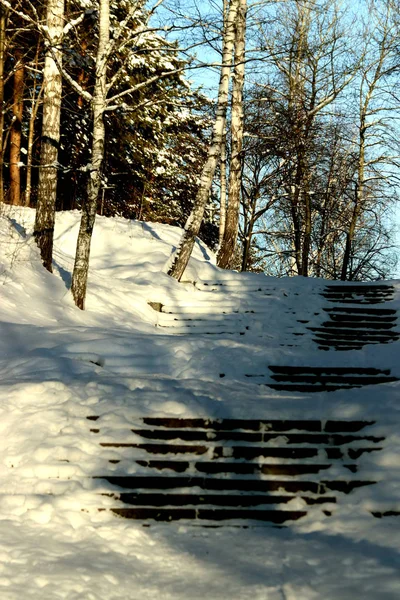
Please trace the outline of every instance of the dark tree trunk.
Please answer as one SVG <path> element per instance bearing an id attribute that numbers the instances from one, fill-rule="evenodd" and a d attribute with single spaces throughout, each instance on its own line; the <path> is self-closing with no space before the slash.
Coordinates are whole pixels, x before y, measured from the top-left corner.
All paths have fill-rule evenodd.
<path id="1" fill-rule="evenodd" d="M 23 54 L 21 50 L 16 50 L 15 55 L 15 68 L 13 82 L 13 107 L 12 105 L 13 119 L 10 135 L 10 203 L 13 205 L 21 205 L 21 173 L 20 169 L 21 149 L 22 126 L 23 110 L 24 75 L 25 69 L 23 59 Z"/>

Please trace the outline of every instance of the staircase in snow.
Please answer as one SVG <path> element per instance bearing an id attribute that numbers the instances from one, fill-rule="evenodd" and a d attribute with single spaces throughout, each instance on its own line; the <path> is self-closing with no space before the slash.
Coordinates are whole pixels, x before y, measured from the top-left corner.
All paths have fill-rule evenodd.
<path id="1" fill-rule="evenodd" d="M 158 418 L 137 419 L 125 430 L 113 429 L 108 417 L 103 424 L 101 416 L 88 416 L 92 434 L 99 438 L 99 458 L 109 467 L 95 477 L 98 492 L 109 499 L 109 510 L 121 517 L 143 521 L 189 521 L 193 523 L 214 525 L 222 522 L 239 525 L 266 522 L 280 525 L 306 516 L 310 510 L 323 511 L 325 516 L 330 516 L 340 501 L 357 488 L 373 485 L 377 482 L 363 473 L 363 460 L 369 453 L 381 451 L 384 437 L 374 434 L 374 422 L 347 420 L 322 422 L 318 420 L 261 420 Z M 381 518 L 385 513 L 371 513 Z"/>
<path id="2" fill-rule="evenodd" d="M 364 467 L 369 454 L 381 451 L 386 439 L 375 432 L 376 422 L 355 420 L 265 420 L 198 418 L 135 417 L 125 430 L 114 429 L 108 418 L 104 423 L 100 415 L 88 415 L 90 431 L 99 441 L 99 457 L 105 468 L 94 477 L 97 490 L 108 503 L 108 509 L 119 516 L 147 523 L 181 521 L 204 525 L 232 524 L 242 526 L 265 523 L 281 525 L 306 517 L 310 511 L 322 511 L 327 517 L 334 513 L 339 503 L 356 489 L 377 484 L 375 478 Z M 390 307 L 375 307 L 393 300 L 392 286 L 377 284 L 331 284 L 322 289 L 324 308 L 307 318 L 296 311 L 296 297 L 285 313 L 293 316 L 293 326 L 286 331 L 285 345 L 295 347 L 306 339 L 320 350 L 334 351 L 359 350 L 368 344 L 390 343 L 399 339 L 399 333 L 395 331 L 396 312 Z M 153 305 L 159 312 L 158 325 L 171 334 L 248 336 L 269 337 L 260 324 L 267 311 L 266 303 L 282 291 L 267 285 L 246 285 L 239 279 L 222 282 L 197 282 L 198 297 L 181 305 Z M 397 381 L 387 369 L 348 366 L 348 356 L 344 354 L 346 366 L 309 366 L 271 365 L 267 374 L 246 374 L 249 379 L 279 391 L 300 393 L 336 391 Z M 376 517 L 399 515 L 394 510 L 370 511 Z"/>
<path id="3" fill-rule="evenodd" d="M 298 292 L 286 301 L 286 313 L 292 315 L 292 323 L 282 332 L 283 346 L 300 348 L 304 343 L 315 343 L 320 350 L 335 351 L 360 350 L 366 345 L 391 343 L 400 339 L 400 333 L 395 329 L 397 318 L 395 309 L 374 305 L 388 303 L 394 298 L 394 287 L 387 284 L 335 283 L 311 294 L 323 296 L 325 306 L 321 310 L 310 315 L 301 313 L 296 307 Z M 244 341 L 251 336 L 259 343 L 270 342 L 267 318 L 268 302 L 275 300 L 283 292 L 272 285 L 242 282 L 239 278 L 218 282 L 196 282 L 197 297 L 185 304 L 158 305 L 158 326 L 172 334 L 245 336 Z M 277 390 L 299 392 L 310 392 L 333 391 L 391 382 L 396 380 L 388 370 L 347 366 L 343 367 L 297 366 L 274 365 L 269 367 L 269 373 L 249 373 L 245 376 L 250 380 Z"/>
<path id="4" fill-rule="evenodd" d="M 400 333 L 395 331 L 396 321 L 396 311 L 389 308 L 378 308 L 374 305 L 390 302 L 394 297 L 394 287 L 389 285 L 344 284 L 327 286 L 321 296 L 337 306 L 324 308 L 329 320 L 324 322 L 318 327 L 308 328 L 315 333 L 314 340 L 322 350 L 355 350 L 363 348 L 366 344 L 378 344 L 394 342 L 400 338 Z"/>

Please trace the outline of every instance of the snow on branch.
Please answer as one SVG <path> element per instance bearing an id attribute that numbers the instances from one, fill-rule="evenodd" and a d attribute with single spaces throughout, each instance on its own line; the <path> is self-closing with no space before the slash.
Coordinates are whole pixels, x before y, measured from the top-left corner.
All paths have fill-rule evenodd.
<path id="1" fill-rule="evenodd" d="M 113 96 L 107 100 L 107 106 L 106 110 L 109 111 L 114 110 L 120 106 L 119 104 L 115 105 L 110 105 L 111 103 L 116 101 L 126 96 L 127 95 L 135 92 L 158 80 L 175 74 L 184 72 L 186 67 L 180 67 L 182 68 L 172 70 L 159 74 L 155 75 L 144 81 L 133 86 L 128 89 L 121 92 Z"/>

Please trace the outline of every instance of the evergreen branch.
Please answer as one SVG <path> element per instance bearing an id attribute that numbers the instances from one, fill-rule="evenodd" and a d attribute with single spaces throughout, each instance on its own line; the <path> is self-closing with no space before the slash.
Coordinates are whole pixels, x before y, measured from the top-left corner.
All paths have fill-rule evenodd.
<path id="1" fill-rule="evenodd" d="M 155 75 L 151 77 L 145 81 L 135 85 L 128 89 L 116 94 L 107 100 L 107 111 L 113 110 L 120 105 L 108 106 L 112 103 L 127 95 L 135 92 L 160 79 L 176 74 L 181 73 L 185 71 L 185 67 L 181 68 L 172 70 L 159 74 Z"/>

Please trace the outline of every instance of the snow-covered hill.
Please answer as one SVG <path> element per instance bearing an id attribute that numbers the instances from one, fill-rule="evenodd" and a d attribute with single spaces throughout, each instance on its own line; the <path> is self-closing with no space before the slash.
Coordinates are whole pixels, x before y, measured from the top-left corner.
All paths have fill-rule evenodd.
<path id="1" fill-rule="evenodd" d="M 211 252 L 199 242 L 181 285 L 163 273 L 181 230 L 164 225 L 98 218 L 94 234 L 86 311 L 78 311 L 72 301 L 69 289 L 79 218 L 78 212 L 57 214 L 53 276 L 43 269 L 32 236 L 33 210 L 2 207 L 0 222 L 0 431 L 1 462 L 0 529 L 0 597 L 9 600 L 25 598 L 109 599 L 130 598 L 184 599 L 211 598 L 311 600 L 316 599 L 394 599 L 400 597 L 398 518 L 374 519 L 370 511 L 400 511 L 399 426 L 400 382 L 316 394 L 274 390 L 270 365 L 335 368 L 350 367 L 383 370 L 400 379 L 400 342 L 367 345 L 350 352 L 321 351 L 315 338 L 326 316 L 326 299 L 321 295 L 327 282 L 303 279 L 276 280 L 259 275 L 219 271 Z M 262 528 L 203 529 L 187 523 L 147 527 L 117 518 L 108 511 L 109 499 L 94 494 L 92 475 L 104 468 L 98 442 L 88 427 L 87 416 L 97 415 L 114 430 L 124 430 L 138 417 L 261 419 L 345 419 L 378 421 L 376 431 L 387 439 L 383 450 L 364 457 L 363 472 L 380 484 L 354 491 L 330 518 L 317 509 L 286 529 Z M 400 282 L 394 282 L 395 297 L 384 304 L 394 311 L 400 308 Z"/>

